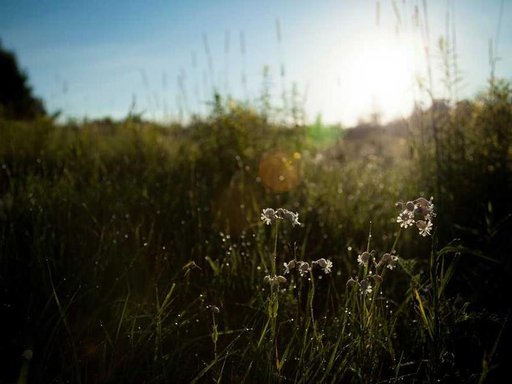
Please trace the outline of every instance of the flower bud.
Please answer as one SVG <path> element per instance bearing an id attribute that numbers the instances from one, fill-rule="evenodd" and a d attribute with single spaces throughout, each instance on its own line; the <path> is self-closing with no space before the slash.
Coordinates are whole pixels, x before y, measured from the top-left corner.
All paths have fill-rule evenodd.
<path id="1" fill-rule="evenodd" d="M 378 284 L 382 283 L 383 281 L 383 277 L 377 274 L 372 275 L 373 278 L 375 283 Z"/>

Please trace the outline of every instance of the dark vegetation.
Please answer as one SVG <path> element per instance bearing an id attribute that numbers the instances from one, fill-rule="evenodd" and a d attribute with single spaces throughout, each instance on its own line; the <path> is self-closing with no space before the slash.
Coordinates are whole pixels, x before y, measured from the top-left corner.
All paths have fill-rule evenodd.
<path id="1" fill-rule="evenodd" d="M 0 39 L 0 117 L 4 117 L 10 119 L 31 119 L 45 115 L 45 110 L 42 101 L 32 95 L 32 91 L 30 87 L 27 83 L 27 75 L 19 69 L 15 55 L 3 48 Z"/>

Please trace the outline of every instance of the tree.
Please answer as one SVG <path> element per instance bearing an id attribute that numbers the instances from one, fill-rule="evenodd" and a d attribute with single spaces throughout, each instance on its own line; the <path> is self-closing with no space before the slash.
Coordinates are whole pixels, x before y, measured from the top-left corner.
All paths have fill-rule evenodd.
<path id="1" fill-rule="evenodd" d="M 0 40 L 0 116 L 15 119 L 32 119 L 46 115 L 46 112 L 41 99 L 37 98 L 32 95 L 32 88 L 28 85 L 27 76 L 24 72 L 19 69 L 16 57 L 13 53 L 4 49 Z"/>

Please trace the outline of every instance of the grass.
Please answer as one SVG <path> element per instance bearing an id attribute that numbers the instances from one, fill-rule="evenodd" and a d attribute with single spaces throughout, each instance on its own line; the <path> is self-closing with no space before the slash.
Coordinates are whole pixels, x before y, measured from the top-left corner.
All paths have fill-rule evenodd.
<path id="1" fill-rule="evenodd" d="M 163 127 L 132 118 L 119 122 L 101 121 L 59 125 L 45 119 L 33 122 L 0 120 L 0 282 L 2 290 L 1 381 L 20 382 L 294 382 L 497 382 L 505 370 L 503 363 L 511 348 L 504 342 L 510 335 L 508 297 L 501 293 L 510 278 L 511 149 L 512 95 L 509 84 L 496 82 L 479 99 L 415 112 L 409 119 L 384 129 L 345 131 L 338 127 L 323 127 L 320 119 L 310 126 L 283 126 L 248 108 L 217 99 L 210 116 L 182 125 Z M 437 214 L 432 236 L 422 237 L 415 228 L 399 229 L 395 202 L 433 195 Z M 386 251 L 399 256 L 397 268 L 382 273 L 382 283 L 368 274 L 371 264 L 359 266 L 356 258 L 365 251 L 378 262 Z M 259 219 L 263 208 L 282 207 L 298 213 L 302 226 L 292 226 L 285 220 L 267 226 Z M 302 277 L 296 269 L 285 276 L 283 263 L 292 260 L 308 262 L 311 268 Z M 266 285 L 264 276 L 284 275 L 287 283 Z M 313 260 L 333 260 L 332 272 L 327 274 Z M 373 285 L 372 293 L 361 294 L 363 278 Z M 346 286 L 351 277 L 359 283 Z"/>

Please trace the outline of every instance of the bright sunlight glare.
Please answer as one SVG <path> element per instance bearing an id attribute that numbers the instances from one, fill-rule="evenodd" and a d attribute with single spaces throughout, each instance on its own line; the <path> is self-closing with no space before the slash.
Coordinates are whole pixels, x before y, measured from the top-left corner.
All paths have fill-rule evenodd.
<path id="1" fill-rule="evenodd" d="M 326 58 L 327 68 L 319 82 L 325 86 L 324 90 L 322 114 L 328 120 L 342 120 L 350 124 L 354 124 L 361 119 L 367 119 L 372 115 L 377 115 L 384 121 L 403 116 L 410 112 L 414 101 L 414 92 L 422 63 L 418 46 L 413 40 L 399 39 L 395 36 L 389 36 L 382 34 L 361 36 L 353 41 L 348 49 L 330 52 Z"/>

